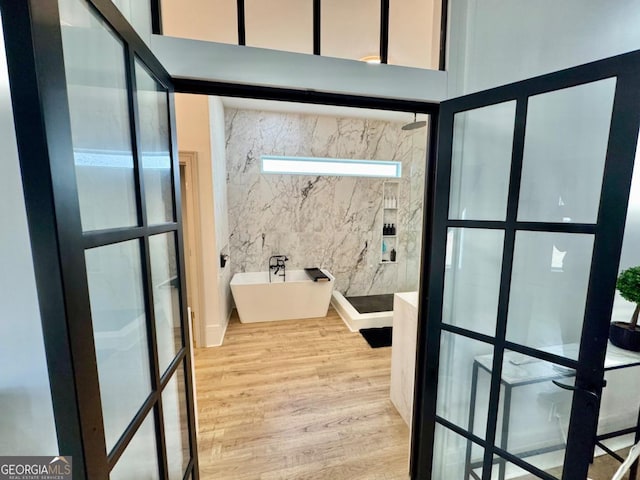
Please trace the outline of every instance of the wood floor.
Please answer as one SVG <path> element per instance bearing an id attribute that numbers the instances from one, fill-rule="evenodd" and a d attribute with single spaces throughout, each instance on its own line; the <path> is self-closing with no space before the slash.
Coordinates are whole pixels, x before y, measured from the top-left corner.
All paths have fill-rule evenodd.
<path id="1" fill-rule="evenodd" d="M 240 324 L 234 312 L 222 347 L 196 350 L 195 355 L 199 424 L 199 454 L 201 478 L 208 480 L 301 480 L 305 479 L 332 480 L 406 480 L 408 470 L 409 430 L 389 399 L 391 348 L 371 349 L 359 334 L 350 332 L 331 308 L 327 318 L 251 324 Z"/>

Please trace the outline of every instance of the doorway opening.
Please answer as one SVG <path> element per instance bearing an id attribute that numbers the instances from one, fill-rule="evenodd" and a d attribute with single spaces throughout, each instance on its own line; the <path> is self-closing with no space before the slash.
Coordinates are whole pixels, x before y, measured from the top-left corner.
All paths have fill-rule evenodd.
<path id="1" fill-rule="evenodd" d="M 221 258 L 213 272 L 218 303 L 214 316 L 224 324 L 216 347 L 197 349 L 195 357 L 201 445 L 209 450 L 201 467 L 221 478 L 236 478 L 271 471 L 292 477 L 317 472 L 320 464 L 329 478 L 351 478 L 354 471 L 366 477 L 382 472 L 399 476 L 408 476 L 413 382 L 392 381 L 392 365 L 395 361 L 407 378 L 413 377 L 413 365 L 405 367 L 415 356 L 420 251 L 428 146 L 428 128 L 409 130 L 401 128 L 414 120 L 414 112 L 388 112 L 322 105 L 311 105 L 177 94 L 176 105 L 179 150 L 197 151 L 198 165 L 193 173 L 207 176 L 212 193 L 200 192 L 201 205 L 213 199 L 213 216 L 200 212 L 203 247 L 207 230 L 214 233 L 214 255 Z M 223 302 L 234 274 L 266 271 L 270 257 L 280 254 L 287 256 L 287 276 L 308 267 L 324 267 L 332 277 L 333 288 L 351 296 L 368 296 L 413 291 L 414 304 L 407 306 L 413 330 L 405 333 L 415 341 L 392 354 L 393 346 L 374 349 L 329 305 L 327 316 L 245 324 L 235 309 L 227 323 Z M 313 175 L 263 174 L 260 168 L 261 155 L 400 161 L 405 175 L 395 179 Z M 185 244 L 189 244 L 189 211 L 184 214 Z M 205 324 L 200 347 L 206 347 L 211 329 Z M 201 164 L 210 157 L 210 173 Z M 191 181 L 202 186 L 202 177 Z M 403 391 L 392 397 L 389 390 Z M 250 297 L 254 305 L 259 295 Z"/>
<path id="2" fill-rule="evenodd" d="M 197 179 L 194 173 L 197 169 L 197 152 L 179 152 L 179 159 L 181 194 L 181 204 L 185 250 L 185 269 L 187 284 L 187 299 L 189 323 L 192 334 L 192 347 L 199 347 L 204 345 L 203 340 L 201 313 L 201 293 L 202 272 L 200 234 L 201 236 L 200 219 L 200 203 Z"/>

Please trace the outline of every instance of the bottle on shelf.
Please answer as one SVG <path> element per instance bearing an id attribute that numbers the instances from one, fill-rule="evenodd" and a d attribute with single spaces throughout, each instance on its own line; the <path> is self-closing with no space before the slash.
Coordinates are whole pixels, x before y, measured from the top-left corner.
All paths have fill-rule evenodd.
<path id="1" fill-rule="evenodd" d="M 392 248 L 390 252 L 390 260 L 391 262 L 395 262 L 396 260 L 396 252 L 395 248 Z"/>

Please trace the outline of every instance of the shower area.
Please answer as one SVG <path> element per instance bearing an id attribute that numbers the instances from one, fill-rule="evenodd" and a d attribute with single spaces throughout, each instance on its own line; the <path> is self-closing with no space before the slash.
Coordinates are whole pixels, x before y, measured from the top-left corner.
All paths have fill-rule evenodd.
<path id="1" fill-rule="evenodd" d="M 225 101 L 225 119 L 230 252 L 233 273 L 263 271 L 271 254 L 285 254 L 289 257 L 288 268 L 301 269 L 315 266 L 330 271 L 335 277 L 333 304 L 342 317 L 346 309 L 369 318 L 364 327 L 391 325 L 393 293 L 418 290 L 427 140 L 426 119 L 412 113 L 382 112 L 331 107 L 320 111 L 309 111 L 307 106 L 298 106 L 297 111 L 272 111 L 229 107 Z M 370 172 L 346 175 L 267 173 L 262 168 L 262 156 L 274 156 L 399 162 L 398 177 L 390 178 L 367 176 Z M 351 330 L 363 328 L 344 319 Z"/>

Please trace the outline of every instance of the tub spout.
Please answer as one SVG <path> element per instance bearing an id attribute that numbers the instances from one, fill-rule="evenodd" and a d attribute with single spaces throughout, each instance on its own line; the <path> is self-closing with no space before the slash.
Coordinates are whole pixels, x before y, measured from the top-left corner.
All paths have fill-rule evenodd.
<path id="1" fill-rule="evenodd" d="M 284 282 L 286 279 L 286 266 L 285 262 L 289 260 L 287 255 L 274 255 L 269 258 L 269 263 L 268 267 L 269 273 L 269 282 L 271 283 L 272 270 L 273 271 L 273 275 L 282 276 Z M 280 270 L 283 273 L 279 274 Z"/>

